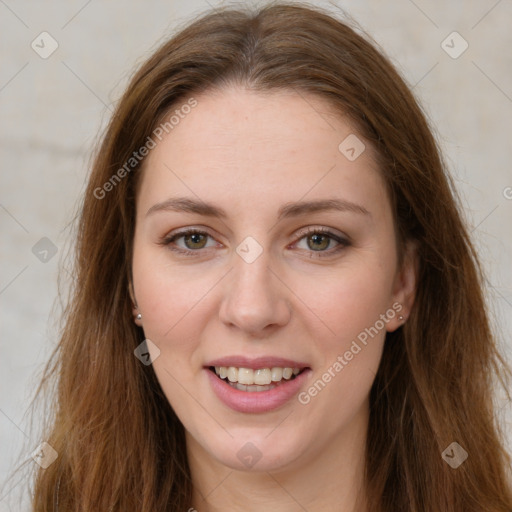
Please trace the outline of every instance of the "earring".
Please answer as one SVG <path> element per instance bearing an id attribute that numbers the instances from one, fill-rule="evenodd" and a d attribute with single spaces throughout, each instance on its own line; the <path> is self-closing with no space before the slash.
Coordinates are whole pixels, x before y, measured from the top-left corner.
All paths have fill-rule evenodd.
<path id="1" fill-rule="evenodd" d="M 143 319 L 142 318 L 142 316 L 140 313 L 136 315 L 136 319 L 139 320 Z"/>
<path id="2" fill-rule="evenodd" d="M 404 319 L 404 318 L 401 314 L 398 318 L 399 321 L 403 321 Z"/>

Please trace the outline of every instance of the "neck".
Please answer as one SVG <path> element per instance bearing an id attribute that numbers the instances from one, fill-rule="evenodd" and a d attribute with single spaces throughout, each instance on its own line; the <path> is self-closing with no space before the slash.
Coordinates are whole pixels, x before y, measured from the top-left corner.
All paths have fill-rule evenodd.
<path id="1" fill-rule="evenodd" d="M 271 510 L 275 512 L 289 512 L 303 510 L 329 512 L 367 512 L 364 489 L 365 447 L 368 422 L 368 407 L 366 403 L 343 431 L 328 439 L 318 439 L 318 444 L 285 467 L 271 471 L 239 471 L 226 466 L 212 457 L 187 432 L 187 448 L 192 479 L 194 485 L 193 508 L 199 512 L 218 512 L 228 510 L 243 510 L 247 512 L 258 512 L 262 510 Z"/>

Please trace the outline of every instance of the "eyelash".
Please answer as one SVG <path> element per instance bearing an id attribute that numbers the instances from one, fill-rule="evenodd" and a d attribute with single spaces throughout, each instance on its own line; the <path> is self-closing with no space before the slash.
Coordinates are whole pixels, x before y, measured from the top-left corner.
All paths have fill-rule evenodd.
<path id="1" fill-rule="evenodd" d="M 327 237 L 337 242 L 339 245 L 334 248 L 334 250 L 326 251 L 311 251 L 311 258 L 323 258 L 331 256 L 351 245 L 349 241 L 324 228 L 308 228 L 308 229 L 300 233 L 299 241 L 308 236 L 315 234 L 319 234 Z M 193 234 L 205 235 L 212 238 L 207 232 L 192 228 L 165 237 L 159 241 L 159 245 L 166 246 L 171 250 L 180 254 L 187 256 L 197 257 L 203 249 L 192 250 L 173 247 L 170 245 L 177 239 Z"/>

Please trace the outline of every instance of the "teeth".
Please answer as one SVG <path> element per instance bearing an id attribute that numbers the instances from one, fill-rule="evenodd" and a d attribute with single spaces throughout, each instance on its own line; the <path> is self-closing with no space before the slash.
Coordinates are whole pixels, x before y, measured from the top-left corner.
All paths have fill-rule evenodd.
<path id="1" fill-rule="evenodd" d="M 227 377 L 230 382 L 237 382 L 238 378 L 238 369 L 234 367 L 229 367 L 227 370 Z"/>
<path id="2" fill-rule="evenodd" d="M 282 380 L 283 374 L 283 369 L 278 367 L 274 367 L 271 371 L 271 378 L 273 382 L 277 382 L 281 380 Z"/>
<path id="3" fill-rule="evenodd" d="M 300 373 L 300 368 L 283 367 L 265 368 L 255 370 L 248 368 L 243 368 L 216 366 L 215 369 L 216 374 L 222 379 L 227 379 L 230 383 L 234 383 L 236 388 L 245 391 L 260 391 L 270 389 L 273 382 L 279 382 L 283 380 L 289 380 Z"/>
<path id="4" fill-rule="evenodd" d="M 250 385 L 254 384 L 254 372 L 252 369 L 244 368 L 239 368 L 238 371 L 238 382 L 239 384 Z"/>
<path id="5" fill-rule="evenodd" d="M 288 380 L 292 377 L 293 373 L 293 369 L 288 367 L 287 367 L 283 369 L 283 378 Z"/>
<path id="6" fill-rule="evenodd" d="M 275 385 L 262 386 L 260 385 L 245 385 L 237 383 L 228 383 L 233 387 L 234 387 L 239 390 L 249 392 L 256 392 L 267 391 L 276 387 Z"/>
<path id="7" fill-rule="evenodd" d="M 268 367 L 264 369 L 259 369 L 254 371 L 254 384 L 261 385 L 269 385 L 271 382 L 271 371 Z"/>

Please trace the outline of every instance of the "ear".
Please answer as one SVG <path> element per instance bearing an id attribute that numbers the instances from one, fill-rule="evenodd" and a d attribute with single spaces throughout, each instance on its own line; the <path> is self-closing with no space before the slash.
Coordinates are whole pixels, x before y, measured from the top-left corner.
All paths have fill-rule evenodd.
<path id="1" fill-rule="evenodd" d="M 130 279 L 128 283 L 128 289 L 131 300 L 134 307 L 137 307 L 137 303 L 135 299 L 135 297 L 132 280 Z"/>
<path id="2" fill-rule="evenodd" d="M 411 240 L 406 243 L 402 265 L 397 271 L 393 285 L 392 302 L 393 308 L 396 312 L 396 316 L 387 323 L 387 332 L 392 332 L 398 328 L 407 321 L 414 302 L 416 293 L 419 267 L 418 246 L 417 241 Z"/>
<path id="3" fill-rule="evenodd" d="M 129 279 L 128 288 L 129 293 L 132 303 L 132 312 L 134 323 L 139 326 L 142 327 L 142 322 L 141 318 L 137 318 L 140 312 L 135 298 L 135 295 L 132 281 L 130 280 Z"/>

